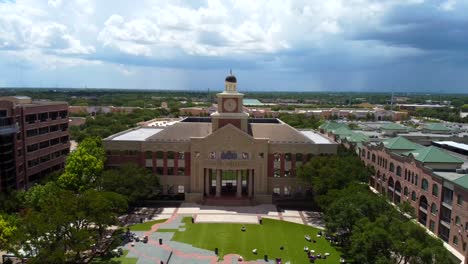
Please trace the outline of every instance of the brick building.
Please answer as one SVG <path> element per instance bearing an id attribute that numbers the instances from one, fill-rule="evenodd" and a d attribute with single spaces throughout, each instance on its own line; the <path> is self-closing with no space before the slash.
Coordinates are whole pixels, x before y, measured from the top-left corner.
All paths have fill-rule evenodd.
<path id="1" fill-rule="evenodd" d="M 70 147 L 68 127 L 68 105 L 66 102 L 32 101 L 31 98 L 23 96 L 15 96 L 11 97 L 0 97 L 0 192 L 9 188 L 16 189 L 20 189 L 27 188 L 49 173 L 62 169 Z"/>
<path id="2" fill-rule="evenodd" d="M 468 254 L 467 248 L 468 238 L 468 176 L 466 168 L 468 164 L 466 156 L 450 152 L 434 146 L 425 147 L 410 141 L 402 137 L 396 137 L 379 142 L 365 142 L 359 149 L 359 155 L 366 164 L 374 168 L 375 174 L 370 179 L 370 185 L 396 204 L 407 201 L 414 207 L 418 222 L 447 243 L 466 259 Z"/>
<path id="3" fill-rule="evenodd" d="M 163 188 L 163 193 L 171 194 L 184 193 L 186 201 L 197 202 L 209 199 L 225 202 L 229 200 L 242 200 L 271 203 L 273 198 L 279 199 L 303 193 L 306 187 L 295 177 L 297 167 L 315 155 L 336 154 L 338 144 L 312 131 L 298 131 L 280 120 L 272 118 L 250 118 L 243 106 L 243 94 L 237 92 L 237 79 L 231 75 L 226 78 L 224 92 L 217 94 L 219 108 L 209 117 L 189 117 L 164 128 L 136 128 L 105 138 L 104 143 L 107 154 L 107 166 L 118 166 L 128 162 L 133 162 L 152 170 L 159 178 Z"/>

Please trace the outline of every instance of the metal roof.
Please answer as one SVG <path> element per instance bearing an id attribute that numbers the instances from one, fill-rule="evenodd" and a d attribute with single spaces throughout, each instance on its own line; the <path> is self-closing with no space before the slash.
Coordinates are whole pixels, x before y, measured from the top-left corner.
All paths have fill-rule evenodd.
<path id="1" fill-rule="evenodd" d="M 156 128 L 137 128 L 137 129 L 126 132 L 116 136 L 111 139 L 113 141 L 144 141 L 148 138 L 162 131 L 164 129 Z"/>

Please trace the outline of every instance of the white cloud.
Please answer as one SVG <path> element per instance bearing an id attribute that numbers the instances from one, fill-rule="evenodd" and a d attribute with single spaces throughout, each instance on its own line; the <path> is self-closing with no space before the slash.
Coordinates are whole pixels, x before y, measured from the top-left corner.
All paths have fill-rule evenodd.
<path id="1" fill-rule="evenodd" d="M 444 2 L 439 5 L 440 9 L 444 10 L 445 11 L 453 11 L 457 2 L 456 0 L 448 0 Z"/>
<path id="2" fill-rule="evenodd" d="M 49 5 L 56 8 L 56 7 L 60 7 L 62 4 L 62 0 L 48 0 L 47 4 L 48 2 L 48 6 Z"/>

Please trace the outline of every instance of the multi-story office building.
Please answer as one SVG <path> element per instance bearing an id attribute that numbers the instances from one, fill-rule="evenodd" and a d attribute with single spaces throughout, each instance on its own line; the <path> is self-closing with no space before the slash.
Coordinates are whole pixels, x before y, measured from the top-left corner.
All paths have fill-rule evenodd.
<path id="1" fill-rule="evenodd" d="M 455 153 L 433 146 L 425 147 L 410 141 L 402 137 L 396 137 L 379 142 L 367 142 L 359 146 L 359 155 L 366 165 L 373 167 L 375 172 L 370 179 L 370 185 L 383 194 L 396 204 L 407 201 L 414 207 L 418 222 L 449 244 L 466 258 L 468 254 L 468 185 L 467 156 Z"/>
<path id="2" fill-rule="evenodd" d="M 0 97 L 0 192 L 9 188 L 16 189 L 20 189 L 27 188 L 49 173 L 62 169 L 70 147 L 68 127 L 68 104 L 64 102 L 38 101 L 32 101 L 31 98 L 23 96 L 15 96 L 11 97 Z"/>
<path id="3" fill-rule="evenodd" d="M 186 201 L 199 202 L 207 199 L 225 202 L 230 199 L 272 203 L 272 198 L 290 197 L 305 192 L 304 184 L 296 179 L 296 168 L 316 155 L 335 154 L 337 150 L 337 144 L 325 137 L 311 131 L 300 131 L 295 129 L 278 119 L 270 118 L 250 118 L 243 108 L 243 94 L 237 92 L 237 79 L 231 75 L 225 79 L 225 91 L 218 94 L 218 110 L 209 117 L 189 117 L 165 127 L 149 127 L 132 129 L 109 137 L 104 140 L 104 145 L 107 152 L 107 166 L 119 166 L 129 161 L 151 169 L 160 179 L 164 193 L 185 193 Z"/>

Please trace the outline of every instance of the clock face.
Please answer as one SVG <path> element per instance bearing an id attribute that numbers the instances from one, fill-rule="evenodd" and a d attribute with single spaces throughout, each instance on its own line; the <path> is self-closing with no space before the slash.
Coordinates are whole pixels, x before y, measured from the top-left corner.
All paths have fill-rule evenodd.
<path id="1" fill-rule="evenodd" d="M 225 110 L 229 112 L 233 112 L 236 109 L 237 103 L 234 99 L 226 99 L 223 104 Z"/>

